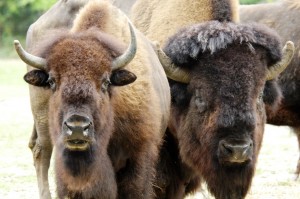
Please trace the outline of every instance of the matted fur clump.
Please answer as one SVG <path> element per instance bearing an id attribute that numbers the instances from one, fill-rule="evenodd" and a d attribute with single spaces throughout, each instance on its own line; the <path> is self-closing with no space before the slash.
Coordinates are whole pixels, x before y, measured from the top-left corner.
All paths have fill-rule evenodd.
<path id="1" fill-rule="evenodd" d="M 211 22 L 202 23 L 190 26 L 182 29 L 176 34 L 169 39 L 164 50 L 165 52 L 172 60 L 176 65 L 183 66 L 192 63 L 201 56 L 201 53 L 209 53 L 213 54 L 218 51 L 225 48 L 229 45 L 233 44 L 238 45 L 243 43 L 247 43 L 254 54 L 255 50 L 252 45 L 259 45 L 265 47 L 268 51 L 271 59 L 269 64 L 275 63 L 277 61 L 281 58 L 281 45 L 279 37 L 275 32 L 265 26 L 253 23 L 242 25 L 229 22 L 209 21 Z"/>

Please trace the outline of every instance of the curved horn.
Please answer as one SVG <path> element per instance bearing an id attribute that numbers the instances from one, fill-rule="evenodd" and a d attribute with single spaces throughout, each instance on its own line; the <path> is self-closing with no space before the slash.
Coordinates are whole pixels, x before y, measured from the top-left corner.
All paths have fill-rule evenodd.
<path id="1" fill-rule="evenodd" d="M 162 50 L 157 42 L 156 42 L 154 43 L 153 43 L 159 59 L 161 63 L 168 78 L 172 79 L 172 80 L 183 83 L 189 83 L 191 79 L 190 74 L 189 72 L 179 67 L 172 63 L 172 61 Z"/>
<path id="2" fill-rule="evenodd" d="M 25 51 L 22 46 L 18 40 L 14 40 L 14 44 L 16 51 L 21 59 L 27 64 L 31 66 L 41 70 L 45 70 L 46 62 L 47 61 L 43 58 L 35 56 Z"/>
<path id="3" fill-rule="evenodd" d="M 283 49 L 283 55 L 281 61 L 278 62 L 273 65 L 269 68 L 267 72 L 267 76 L 266 78 L 267 80 L 271 80 L 277 77 L 288 65 L 291 61 L 293 57 L 295 49 L 294 44 L 292 41 L 287 41 Z"/>
<path id="4" fill-rule="evenodd" d="M 128 20 L 128 24 L 130 29 L 131 36 L 131 40 L 129 46 L 125 52 L 121 55 L 113 60 L 112 65 L 112 71 L 115 70 L 119 69 L 123 67 L 129 63 L 134 57 L 136 53 L 137 48 L 137 44 L 135 32 L 133 27 L 131 23 Z"/>

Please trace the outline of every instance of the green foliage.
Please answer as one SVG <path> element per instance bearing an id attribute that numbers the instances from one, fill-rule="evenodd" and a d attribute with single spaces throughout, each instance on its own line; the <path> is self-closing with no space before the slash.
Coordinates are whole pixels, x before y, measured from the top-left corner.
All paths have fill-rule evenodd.
<path id="1" fill-rule="evenodd" d="M 268 3 L 276 1 L 274 0 L 239 0 L 240 4 L 251 4 L 264 3 Z"/>
<path id="2" fill-rule="evenodd" d="M 255 4 L 261 2 L 261 0 L 240 0 L 240 4 Z"/>
<path id="3" fill-rule="evenodd" d="M 1 0 L 0 3 L 0 56 L 6 56 L 9 52 L 12 47 L 12 38 L 17 38 L 21 40 L 24 40 L 29 25 L 33 23 L 36 19 L 56 2 L 56 0 L 46 0 L 48 1 L 42 0 Z"/>

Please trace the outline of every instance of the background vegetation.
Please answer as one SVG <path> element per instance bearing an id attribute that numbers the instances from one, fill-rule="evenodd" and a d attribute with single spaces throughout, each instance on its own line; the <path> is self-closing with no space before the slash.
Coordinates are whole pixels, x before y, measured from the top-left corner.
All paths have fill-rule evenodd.
<path id="1" fill-rule="evenodd" d="M 7 57 L 11 57 L 15 55 L 13 49 L 12 40 L 17 39 L 23 41 L 25 40 L 25 36 L 29 25 L 33 23 L 37 18 L 54 4 L 58 0 L 1 0 L 0 3 L 0 58 Z M 263 2 L 271 2 L 276 0 L 240 0 L 240 4 L 253 4 Z"/>
<path id="2" fill-rule="evenodd" d="M 13 49 L 12 41 L 17 38 L 20 40 L 24 40 L 28 26 L 32 23 L 43 13 L 52 5 L 58 0 L 1 0 L 0 3 L 0 57 L 6 57 L 12 55 L 12 47 Z"/>

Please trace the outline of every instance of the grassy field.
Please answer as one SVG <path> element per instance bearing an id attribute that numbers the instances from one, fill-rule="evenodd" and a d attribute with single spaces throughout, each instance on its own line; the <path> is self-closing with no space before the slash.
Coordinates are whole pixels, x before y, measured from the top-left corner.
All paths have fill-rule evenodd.
<path id="1" fill-rule="evenodd" d="M 38 199 L 38 193 L 34 167 L 30 149 L 27 147 L 33 123 L 29 105 L 28 86 L 23 80 L 23 76 L 26 71 L 25 64 L 17 60 L 0 60 L 0 136 L 1 134 L 0 143 L 2 147 L 0 151 L 0 199 Z M 299 155 L 296 138 L 287 127 L 276 127 L 267 125 L 263 146 L 259 158 L 256 173 L 252 187 L 246 199 L 300 199 L 300 180 L 294 182 L 293 175 Z M 205 192 L 189 197 L 194 199 L 207 198 L 212 198 Z M 50 174 L 50 184 L 53 195 L 55 195 L 55 186 L 53 182 L 53 170 L 51 167 Z"/>

